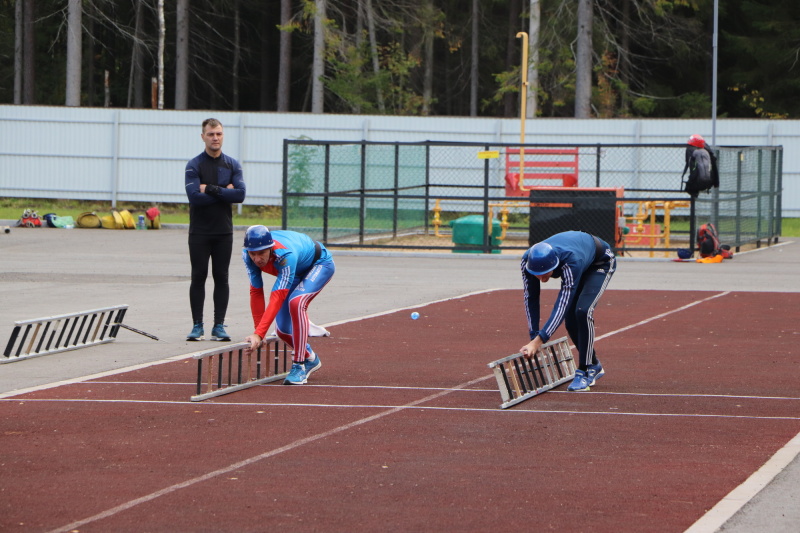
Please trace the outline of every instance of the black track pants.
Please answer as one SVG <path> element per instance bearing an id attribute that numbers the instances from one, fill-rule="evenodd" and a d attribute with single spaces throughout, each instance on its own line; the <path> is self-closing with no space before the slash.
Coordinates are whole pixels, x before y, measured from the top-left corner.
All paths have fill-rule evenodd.
<path id="1" fill-rule="evenodd" d="M 205 297 L 205 285 L 208 274 L 209 258 L 211 262 L 212 275 L 214 283 L 213 299 L 214 303 L 214 324 L 222 324 L 225 319 L 229 298 L 229 290 L 228 273 L 232 253 L 233 235 L 204 235 L 190 234 L 188 239 L 191 268 L 190 303 L 193 323 L 202 323 Z"/>

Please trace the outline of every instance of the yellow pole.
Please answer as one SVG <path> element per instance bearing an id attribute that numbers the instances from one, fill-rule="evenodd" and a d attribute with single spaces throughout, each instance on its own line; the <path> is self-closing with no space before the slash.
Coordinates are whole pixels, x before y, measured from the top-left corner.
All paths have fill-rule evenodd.
<path id="1" fill-rule="evenodd" d="M 528 34 L 525 32 L 518 32 L 515 37 L 523 39 L 522 59 L 521 70 L 521 81 L 522 79 L 521 89 L 520 122 L 521 120 L 520 144 L 524 145 L 525 141 L 525 125 L 526 111 L 527 91 L 528 83 L 527 79 L 528 59 Z M 520 190 L 523 190 L 524 170 L 524 149 L 521 145 L 519 155 L 519 176 L 518 181 Z"/>

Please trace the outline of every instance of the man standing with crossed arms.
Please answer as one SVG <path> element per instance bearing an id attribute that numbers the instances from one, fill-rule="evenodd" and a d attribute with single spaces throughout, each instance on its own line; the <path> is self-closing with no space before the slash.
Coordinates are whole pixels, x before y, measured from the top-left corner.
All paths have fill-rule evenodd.
<path id="1" fill-rule="evenodd" d="M 310 303 L 330 280 L 336 269 L 330 253 L 323 245 L 304 234 L 286 230 L 271 231 L 263 225 L 255 225 L 246 230 L 242 255 L 250 282 L 250 303 L 255 329 L 254 333 L 244 339 L 249 343 L 248 351 L 257 350 L 273 321 L 276 321 L 276 335 L 293 349 L 293 366 L 284 381 L 285 385 L 301 385 L 306 383 L 309 375 L 321 367 L 320 359 L 307 342 L 310 324 L 307 309 Z M 265 298 L 262 271 L 277 277 L 267 302 Z"/>
<path id="2" fill-rule="evenodd" d="M 605 372 L 597 357 L 594 348 L 594 309 L 615 271 L 616 259 L 608 243 L 590 234 L 577 231 L 566 231 L 552 236 L 532 246 L 523 256 L 521 263 L 525 305 L 531 341 L 520 349 L 520 353 L 528 357 L 534 355 L 542 345 L 548 341 L 563 321 L 570 338 L 578 349 L 579 359 L 575 376 L 568 388 L 569 391 L 588 391 Z M 561 278 L 561 288 L 550 316 L 543 328 L 539 330 L 540 314 L 540 283 L 545 283 L 551 278 Z"/>
<path id="3" fill-rule="evenodd" d="M 228 276 L 233 239 L 232 204 L 244 202 L 246 190 L 241 167 L 238 161 L 222 152 L 223 138 L 223 127 L 219 120 L 210 118 L 203 121 L 201 138 L 205 146 L 205 150 L 187 163 L 185 171 L 185 189 L 190 205 L 190 217 L 188 242 L 191 266 L 190 303 L 194 329 L 186 336 L 186 341 L 198 341 L 204 338 L 203 319 L 206 281 L 208 274 L 209 258 L 212 264 L 214 316 L 211 340 L 227 341 L 231 340 L 223 326 L 229 300 Z"/>

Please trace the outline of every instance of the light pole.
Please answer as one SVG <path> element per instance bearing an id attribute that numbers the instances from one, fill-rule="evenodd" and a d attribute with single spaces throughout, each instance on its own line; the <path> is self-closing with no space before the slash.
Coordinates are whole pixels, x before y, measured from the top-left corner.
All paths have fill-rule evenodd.
<path id="1" fill-rule="evenodd" d="M 712 146 L 716 146 L 716 130 L 717 108 L 717 77 L 718 55 L 718 0 L 714 0 L 713 15 L 712 57 L 712 136 Z"/>
<path id="2" fill-rule="evenodd" d="M 522 82 L 521 89 L 520 116 L 521 125 L 520 136 L 520 144 L 524 145 L 525 141 L 525 129 L 526 107 L 528 82 L 527 78 L 528 62 L 528 34 L 525 32 L 518 32 L 516 35 L 517 39 L 521 37 L 523 41 L 522 52 L 521 77 Z M 520 145 L 519 160 L 519 186 L 522 187 L 524 172 L 524 147 Z"/>

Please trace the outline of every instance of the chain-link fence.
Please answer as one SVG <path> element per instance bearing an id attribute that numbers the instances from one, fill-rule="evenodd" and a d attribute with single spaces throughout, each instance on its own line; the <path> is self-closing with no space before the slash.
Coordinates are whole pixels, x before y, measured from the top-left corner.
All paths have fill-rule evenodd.
<path id="1" fill-rule="evenodd" d="M 768 244 L 780 235 L 781 147 L 721 147 L 716 149 L 720 174 L 720 187 L 693 199 L 681 189 L 686 145 L 502 145 L 430 142 L 416 143 L 335 142 L 285 139 L 283 175 L 283 227 L 304 232 L 332 247 L 452 250 L 457 252 L 500 253 L 504 250 L 522 250 L 551 234 L 572 229 L 593 233 L 607 240 L 622 254 L 660 256 L 672 254 L 679 248 L 693 248 L 696 226 L 710 221 L 717 226 L 722 242 L 736 248 L 749 243 Z"/>

